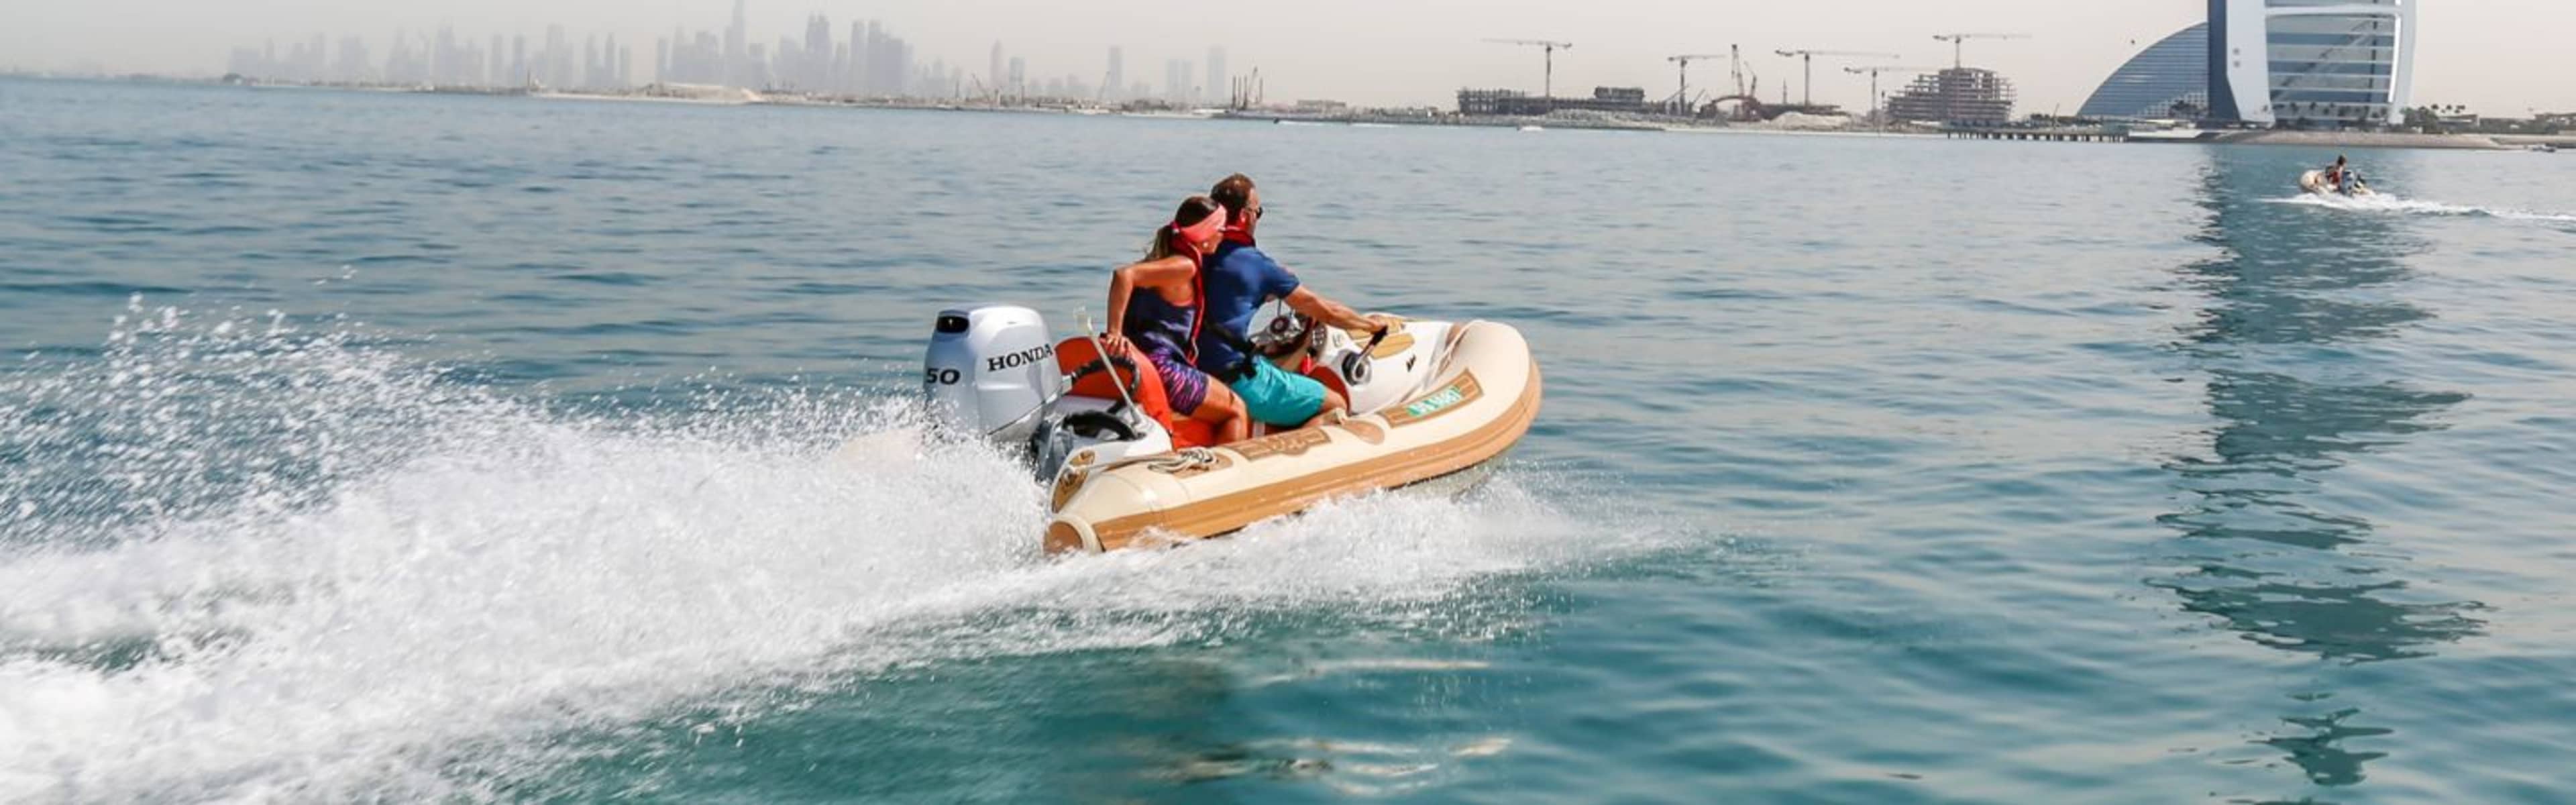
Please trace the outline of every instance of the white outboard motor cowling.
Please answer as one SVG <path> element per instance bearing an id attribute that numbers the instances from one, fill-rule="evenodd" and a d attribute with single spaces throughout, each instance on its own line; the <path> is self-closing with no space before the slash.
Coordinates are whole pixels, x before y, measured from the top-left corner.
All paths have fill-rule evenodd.
<path id="1" fill-rule="evenodd" d="M 1026 307 L 998 305 L 940 312 L 926 356 L 925 389 L 933 423 L 957 435 L 983 437 L 1005 445 L 1024 442 L 1036 428 L 1047 406 L 1061 394 L 1063 379 L 1054 360 L 1054 341 L 1041 315 Z"/>

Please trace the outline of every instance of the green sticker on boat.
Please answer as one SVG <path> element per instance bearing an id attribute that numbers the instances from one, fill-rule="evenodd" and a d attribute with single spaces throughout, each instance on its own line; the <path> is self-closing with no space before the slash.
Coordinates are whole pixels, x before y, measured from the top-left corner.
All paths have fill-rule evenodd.
<path id="1" fill-rule="evenodd" d="M 1404 410 L 1410 416 L 1416 418 L 1425 417 L 1451 406 L 1463 400 L 1465 396 L 1458 387 L 1452 386 L 1407 405 Z"/>

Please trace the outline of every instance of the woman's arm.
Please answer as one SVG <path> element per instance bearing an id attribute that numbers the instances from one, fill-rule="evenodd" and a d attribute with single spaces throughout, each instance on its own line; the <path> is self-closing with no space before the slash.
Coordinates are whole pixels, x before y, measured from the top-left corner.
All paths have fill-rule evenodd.
<path id="1" fill-rule="evenodd" d="M 1150 290 L 1163 288 L 1176 281 L 1187 280 L 1195 264 L 1188 256 L 1177 255 L 1156 260 L 1144 261 L 1120 267 L 1113 272 L 1108 299 L 1106 343 L 1113 351 L 1123 353 L 1130 349 L 1123 335 L 1126 311 L 1133 294 L 1139 286 Z"/>

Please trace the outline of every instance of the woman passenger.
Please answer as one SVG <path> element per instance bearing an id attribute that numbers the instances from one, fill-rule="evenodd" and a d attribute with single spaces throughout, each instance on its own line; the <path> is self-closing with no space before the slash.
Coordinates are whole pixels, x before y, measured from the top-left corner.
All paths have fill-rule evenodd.
<path id="1" fill-rule="evenodd" d="M 1194 367 L 1191 356 L 1201 304 L 1197 288 L 1200 266 L 1221 240 L 1225 209 L 1205 196 L 1194 196 L 1182 202 L 1171 223 L 1159 228 L 1143 261 L 1120 267 L 1113 272 L 1107 307 L 1108 329 L 1104 345 L 1112 355 L 1131 356 L 1139 351 L 1158 368 L 1172 411 L 1213 425 L 1219 445 L 1246 440 L 1250 426 L 1243 402 L 1225 387 Z"/>

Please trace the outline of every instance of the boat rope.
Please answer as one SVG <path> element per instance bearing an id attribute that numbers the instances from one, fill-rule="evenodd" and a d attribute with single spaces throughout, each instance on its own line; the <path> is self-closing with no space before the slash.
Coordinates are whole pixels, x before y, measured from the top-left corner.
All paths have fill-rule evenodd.
<path id="1" fill-rule="evenodd" d="M 1169 474 L 1185 469 L 1214 463 L 1217 457 L 1211 449 L 1203 447 L 1183 448 L 1168 456 L 1149 460 L 1147 467 L 1153 471 Z"/>

